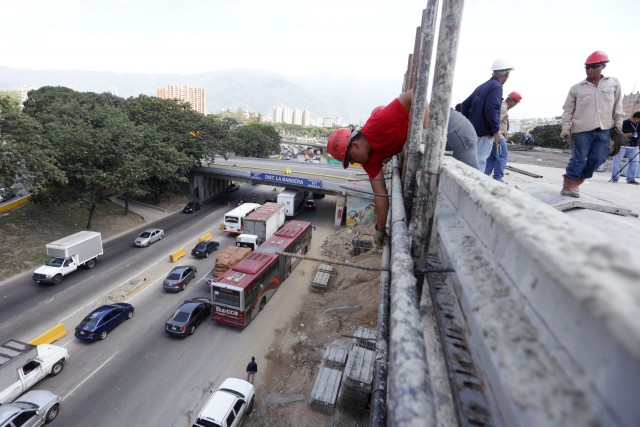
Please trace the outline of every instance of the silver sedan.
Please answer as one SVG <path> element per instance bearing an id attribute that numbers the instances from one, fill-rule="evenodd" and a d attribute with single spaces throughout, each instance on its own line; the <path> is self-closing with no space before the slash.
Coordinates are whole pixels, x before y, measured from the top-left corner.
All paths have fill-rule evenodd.
<path id="1" fill-rule="evenodd" d="M 0 405 L 0 427 L 19 425 L 22 427 L 36 427 L 41 426 L 54 420 L 58 415 L 60 403 L 60 397 L 54 393 L 46 390 L 32 390 L 23 395 L 13 403 Z"/>

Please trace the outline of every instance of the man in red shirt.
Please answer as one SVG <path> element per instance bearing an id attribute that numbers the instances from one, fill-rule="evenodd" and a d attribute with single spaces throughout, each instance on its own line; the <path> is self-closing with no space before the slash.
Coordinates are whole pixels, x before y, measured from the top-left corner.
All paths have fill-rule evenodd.
<path id="1" fill-rule="evenodd" d="M 388 194 L 382 170 L 384 165 L 392 156 L 401 152 L 406 141 L 409 123 L 409 116 L 413 95 L 413 90 L 408 90 L 382 109 L 376 108 L 361 130 L 345 128 L 335 130 L 328 139 L 327 148 L 331 155 L 342 162 L 345 169 L 349 166 L 349 162 L 361 163 L 370 180 L 377 212 L 376 231 L 374 241 L 379 248 L 382 244 L 386 235 L 385 229 L 389 206 Z M 427 103 L 422 126 L 427 127 L 429 110 Z"/>

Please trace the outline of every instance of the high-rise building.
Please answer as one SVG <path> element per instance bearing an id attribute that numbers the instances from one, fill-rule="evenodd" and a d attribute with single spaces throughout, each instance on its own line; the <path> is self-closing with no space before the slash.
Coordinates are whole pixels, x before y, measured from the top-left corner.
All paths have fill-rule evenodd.
<path id="1" fill-rule="evenodd" d="M 206 101 L 205 90 L 204 88 L 192 87 L 188 85 L 170 85 L 165 88 L 161 88 L 157 89 L 157 97 L 163 99 L 174 99 L 189 103 L 192 109 L 202 114 L 207 114 L 206 107 Z"/>
<path id="2" fill-rule="evenodd" d="M 273 119 L 273 123 L 282 123 L 283 108 L 279 106 L 275 106 L 273 110 L 273 116 L 272 114 Z"/>
<path id="3" fill-rule="evenodd" d="M 307 127 L 311 125 L 311 119 L 310 110 L 306 109 L 305 109 L 302 114 L 302 125 L 303 127 Z"/>

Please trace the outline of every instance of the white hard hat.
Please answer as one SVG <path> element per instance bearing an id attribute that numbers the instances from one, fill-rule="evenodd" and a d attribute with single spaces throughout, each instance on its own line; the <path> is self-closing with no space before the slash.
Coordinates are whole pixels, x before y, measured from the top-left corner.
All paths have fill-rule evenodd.
<path id="1" fill-rule="evenodd" d="M 499 58 L 494 61 L 491 69 L 494 71 L 510 69 L 514 69 L 514 68 L 511 62 L 507 60 L 500 58 Z"/>

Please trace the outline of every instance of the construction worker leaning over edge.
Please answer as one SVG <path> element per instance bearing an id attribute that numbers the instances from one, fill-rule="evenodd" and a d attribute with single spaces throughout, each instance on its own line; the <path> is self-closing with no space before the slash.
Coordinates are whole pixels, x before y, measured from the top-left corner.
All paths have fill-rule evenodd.
<path id="1" fill-rule="evenodd" d="M 350 162 L 361 163 L 370 180 L 371 186 L 374 193 L 374 202 L 377 212 L 377 221 L 375 227 L 374 241 L 377 247 L 381 248 L 386 237 L 386 224 L 389 207 L 388 193 L 382 170 L 384 165 L 392 156 L 401 152 L 407 138 L 409 123 L 409 117 L 413 95 L 413 90 L 408 90 L 383 108 L 376 108 L 361 130 L 347 128 L 343 128 L 333 131 L 328 140 L 327 149 L 334 158 L 342 162 L 344 169 L 348 168 Z M 422 127 L 427 127 L 428 123 L 429 107 L 427 103 Z"/>

